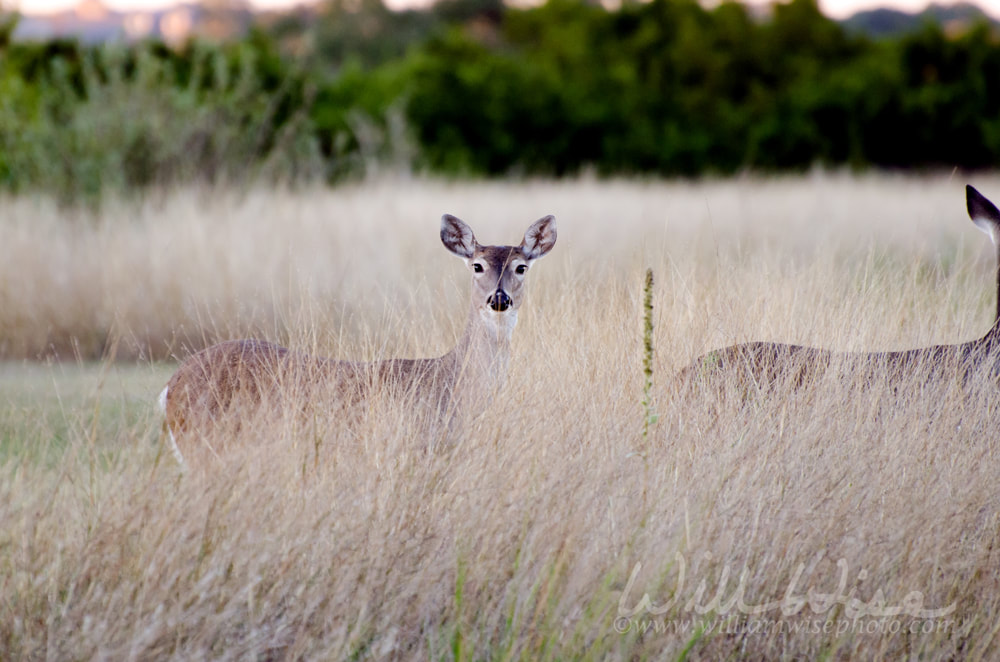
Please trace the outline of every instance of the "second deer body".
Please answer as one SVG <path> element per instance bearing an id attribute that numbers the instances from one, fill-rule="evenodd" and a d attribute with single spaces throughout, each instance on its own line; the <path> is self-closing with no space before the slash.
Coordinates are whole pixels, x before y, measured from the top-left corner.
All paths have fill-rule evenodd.
<path id="1" fill-rule="evenodd" d="M 715 383 L 720 379 L 734 381 L 738 386 L 767 390 L 780 382 L 795 388 L 825 372 L 834 365 L 842 375 L 863 383 L 877 375 L 892 379 L 906 375 L 916 375 L 926 379 L 956 378 L 965 381 L 974 373 L 985 368 L 996 376 L 1000 369 L 1000 211 L 974 188 L 968 185 L 966 192 L 968 214 L 976 225 L 992 239 L 997 256 L 997 315 L 993 325 L 983 337 L 963 343 L 938 345 L 908 350 L 875 352 L 838 352 L 800 345 L 768 342 L 752 342 L 735 345 L 710 352 L 700 357 L 678 374 L 677 383 L 685 387 L 702 380 Z"/>

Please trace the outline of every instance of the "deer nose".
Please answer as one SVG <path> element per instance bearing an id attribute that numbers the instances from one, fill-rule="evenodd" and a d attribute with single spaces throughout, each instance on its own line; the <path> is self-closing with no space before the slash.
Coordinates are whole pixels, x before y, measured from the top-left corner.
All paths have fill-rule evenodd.
<path id="1" fill-rule="evenodd" d="M 502 289 L 498 289 L 487 298 L 487 303 L 492 310 L 499 312 L 507 310 L 511 304 L 511 299 Z"/>

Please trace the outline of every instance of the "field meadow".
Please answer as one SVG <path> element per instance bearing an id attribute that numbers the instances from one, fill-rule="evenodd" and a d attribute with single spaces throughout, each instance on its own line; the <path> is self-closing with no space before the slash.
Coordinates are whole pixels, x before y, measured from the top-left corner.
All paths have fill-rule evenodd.
<path id="1" fill-rule="evenodd" d="M 822 380 L 802 388 L 732 397 L 732 384 L 718 384 L 681 396 L 672 377 L 702 352 L 747 340 L 794 342 L 841 350 L 896 349 L 970 340 L 986 333 L 996 315 L 996 253 L 965 213 L 965 183 L 1000 203 L 1000 177 L 813 174 L 801 177 L 679 181 L 448 182 L 413 179 L 371 181 L 332 189 L 228 191 L 195 189 L 109 204 L 97 216 L 26 196 L 0 202 L 0 659 L 490 659 L 989 659 L 1000 641 L 1000 395 L 990 383 Z M 181 358 L 217 340 L 252 335 L 323 355 L 355 359 L 441 355 L 453 345 L 465 320 L 469 282 L 467 268 L 440 246 L 439 218 L 446 211 L 469 222 L 481 243 L 517 243 L 530 223 L 551 212 L 559 221 L 554 251 L 531 267 L 509 380 L 489 409 L 466 423 L 456 444 L 431 451 L 400 409 L 385 408 L 352 428 L 329 419 L 308 435 L 288 423 L 254 430 L 234 452 L 181 471 L 163 445 L 156 396 Z M 653 380 L 647 406 L 643 370 L 643 279 L 653 270 Z"/>

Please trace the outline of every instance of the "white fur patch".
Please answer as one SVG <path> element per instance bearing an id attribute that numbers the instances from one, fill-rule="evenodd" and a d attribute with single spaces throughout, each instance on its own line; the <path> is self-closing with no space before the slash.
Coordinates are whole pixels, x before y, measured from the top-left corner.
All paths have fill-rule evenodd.
<path id="1" fill-rule="evenodd" d="M 480 315 L 491 338 L 495 338 L 499 341 L 503 341 L 510 342 L 512 334 L 517 322 L 517 310 L 512 308 L 502 312 L 494 311 L 489 308 L 484 306 L 479 308 Z"/>
<path id="2" fill-rule="evenodd" d="M 174 437 L 173 433 L 168 423 L 164 424 L 168 437 L 171 452 L 175 459 L 182 468 L 186 467 L 186 464 Z M 165 416 L 167 405 L 167 398 L 169 387 L 165 387 L 158 396 L 157 403 L 160 410 Z"/>
<path id="3" fill-rule="evenodd" d="M 186 468 L 186 464 L 177 444 L 175 438 L 168 424 L 167 427 L 167 432 L 171 451 L 175 459 L 182 468 Z"/>
<path id="4" fill-rule="evenodd" d="M 994 245 L 998 245 L 997 226 L 989 218 L 978 216 L 972 219 L 977 228 L 989 236 Z"/>

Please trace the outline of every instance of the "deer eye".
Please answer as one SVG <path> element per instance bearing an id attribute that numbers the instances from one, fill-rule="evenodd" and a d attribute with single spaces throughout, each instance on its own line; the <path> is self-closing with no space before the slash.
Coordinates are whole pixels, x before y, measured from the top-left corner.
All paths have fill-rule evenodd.
<path id="1" fill-rule="evenodd" d="M 516 274 L 521 275 L 523 275 L 527 270 L 527 265 L 523 264 L 517 266 L 515 270 Z"/>
<path id="2" fill-rule="evenodd" d="M 482 264 L 478 263 L 474 263 L 473 266 L 473 271 L 476 273 L 482 273 L 484 272 L 484 268 Z"/>

